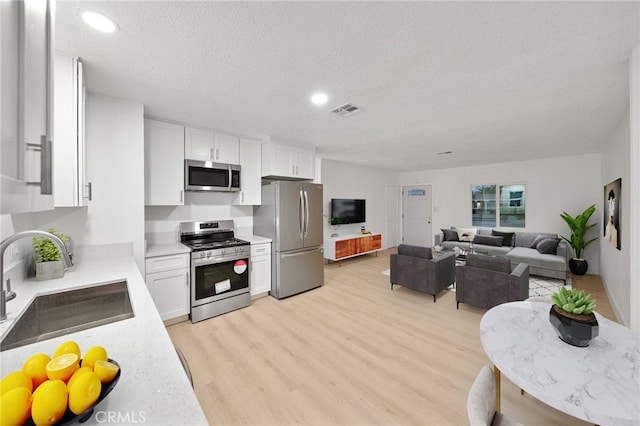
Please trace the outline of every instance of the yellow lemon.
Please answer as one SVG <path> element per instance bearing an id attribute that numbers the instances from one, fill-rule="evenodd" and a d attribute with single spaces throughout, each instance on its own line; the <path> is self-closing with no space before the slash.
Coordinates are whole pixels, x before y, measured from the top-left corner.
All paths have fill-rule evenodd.
<path id="1" fill-rule="evenodd" d="M 4 393 L 0 398 L 0 425 L 22 425 L 29 419 L 32 403 L 32 393 L 26 388 L 22 387 L 18 387 Z"/>
<path id="2" fill-rule="evenodd" d="M 66 341 L 58 346 L 58 347 L 54 353 L 53 358 L 69 353 L 75 353 L 80 360 L 81 354 L 79 345 L 74 341 Z"/>
<path id="3" fill-rule="evenodd" d="M 30 393 L 33 389 L 33 384 L 31 378 L 25 373 L 21 371 L 14 371 L 3 378 L 0 384 L 0 396 L 7 392 L 16 388 L 22 387 L 27 389 Z"/>
<path id="4" fill-rule="evenodd" d="M 66 382 L 79 367 L 78 362 L 79 359 L 77 354 L 69 353 L 54 358 L 47 364 L 46 368 L 47 376 L 52 380 L 61 380 Z"/>
<path id="5" fill-rule="evenodd" d="M 48 380 L 39 386 L 33 396 L 33 401 L 31 409 L 31 416 L 33 421 L 37 426 L 48 425 L 52 425 L 61 419 L 64 415 L 66 411 L 68 398 L 68 393 L 67 388 L 64 382 L 60 380 Z"/>
<path id="6" fill-rule="evenodd" d="M 99 377 L 93 372 L 88 372 L 88 373 L 80 375 L 74 382 L 69 391 L 69 409 L 75 414 L 79 414 L 93 406 L 98 399 L 101 391 L 101 383 Z"/>
<path id="7" fill-rule="evenodd" d="M 93 346 L 86 352 L 82 361 L 82 367 L 88 366 L 93 369 L 96 360 L 102 360 L 106 361 L 108 360 L 107 356 L 107 352 L 105 348 L 101 346 Z"/>
<path id="8" fill-rule="evenodd" d="M 115 377 L 119 370 L 118 366 L 111 362 L 102 360 L 96 360 L 94 366 L 94 370 L 95 374 L 99 376 L 101 383 L 108 383 L 112 381 Z"/>
<path id="9" fill-rule="evenodd" d="M 22 371 L 30 377 L 32 381 L 33 385 L 33 389 L 37 389 L 39 385 L 48 379 L 46 372 L 46 365 L 52 360 L 48 355 L 41 353 L 32 356 L 24 363 L 22 367 Z"/>
<path id="10" fill-rule="evenodd" d="M 67 388 L 69 391 L 74 381 L 81 375 L 93 371 L 91 368 L 87 367 L 81 367 L 73 373 L 73 374 L 67 383 Z"/>

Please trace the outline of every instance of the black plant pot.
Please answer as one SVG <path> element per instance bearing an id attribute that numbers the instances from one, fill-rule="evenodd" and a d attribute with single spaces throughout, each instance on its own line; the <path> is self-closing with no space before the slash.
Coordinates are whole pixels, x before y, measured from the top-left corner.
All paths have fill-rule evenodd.
<path id="1" fill-rule="evenodd" d="M 569 267 L 571 271 L 574 275 L 585 275 L 588 269 L 588 264 L 586 260 L 582 259 L 575 258 L 571 258 L 569 261 Z"/>
<path id="2" fill-rule="evenodd" d="M 585 315 L 584 314 L 578 315 L 566 312 L 555 304 L 551 307 L 549 315 L 550 321 L 557 335 L 565 342 L 574 346 L 583 347 L 588 346 L 591 340 L 599 335 L 599 326 L 595 315 L 592 313 Z"/>

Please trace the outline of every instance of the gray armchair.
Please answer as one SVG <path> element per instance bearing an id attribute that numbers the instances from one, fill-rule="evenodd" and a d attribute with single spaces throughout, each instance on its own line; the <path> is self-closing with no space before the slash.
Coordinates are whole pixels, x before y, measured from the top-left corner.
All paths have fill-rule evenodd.
<path id="1" fill-rule="evenodd" d="M 398 254 L 390 254 L 390 282 L 392 291 L 394 285 L 399 285 L 433 295 L 435 304 L 436 299 L 436 295 L 455 282 L 455 253 L 450 253 L 433 258 L 431 248 L 401 244 L 398 247 Z"/>
<path id="2" fill-rule="evenodd" d="M 520 263 L 511 272 L 510 260 L 506 258 L 479 254 L 468 254 L 466 258 L 466 264 L 456 266 L 456 307 L 458 308 L 460 302 L 488 309 L 500 304 L 512 301 L 520 301 L 529 298 L 529 265 L 525 263 Z"/>

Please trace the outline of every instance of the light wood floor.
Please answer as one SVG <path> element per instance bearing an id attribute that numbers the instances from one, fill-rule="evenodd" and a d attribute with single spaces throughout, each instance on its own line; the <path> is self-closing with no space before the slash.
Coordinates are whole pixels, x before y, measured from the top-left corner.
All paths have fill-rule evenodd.
<path id="1" fill-rule="evenodd" d="M 467 425 L 466 398 L 471 384 L 483 364 L 491 365 L 481 346 L 479 338 L 479 322 L 485 310 L 462 304 L 456 311 L 454 293 L 444 291 L 433 304 L 432 296 L 401 287 L 389 288 L 389 277 L 379 273 L 389 267 L 389 255 L 394 249 L 381 252 L 378 257 L 369 255 L 325 266 L 325 286 L 281 301 L 268 297 L 254 300 L 250 307 L 194 324 L 184 322 L 167 327 L 171 337 L 187 358 L 193 375 L 195 391 L 210 424 L 290 425 Z M 521 396 L 518 388 L 503 377 L 502 386 L 502 411 L 522 423 L 529 425 L 583 425 L 587 424 L 547 406 L 527 394 Z M 615 319 L 599 278 L 594 275 L 574 278 L 574 286 L 592 293 L 598 300 L 598 311 L 608 318 Z"/>

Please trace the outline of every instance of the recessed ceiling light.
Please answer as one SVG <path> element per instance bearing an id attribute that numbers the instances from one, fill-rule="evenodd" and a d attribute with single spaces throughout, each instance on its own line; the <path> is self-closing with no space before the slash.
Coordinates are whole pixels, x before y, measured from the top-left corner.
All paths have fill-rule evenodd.
<path id="1" fill-rule="evenodd" d="M 88 25 L 97 30 L 102 32 L 111 33 L 118 31 L 119 27 L 116 22 L 106 16 L 96 12 L 90 11 L 82 11 L 80 14 L 81 19 Z"/>
<path id="2" fill-rule="evenodd" d="M 326 94 L 318 92 L 311 96 L 311 102 L 317 105 L 321 105 L 325 104 L 328 100 L 328 98 Z"/>

